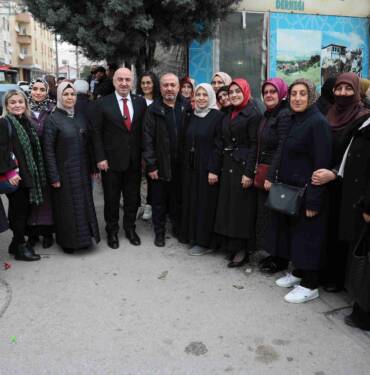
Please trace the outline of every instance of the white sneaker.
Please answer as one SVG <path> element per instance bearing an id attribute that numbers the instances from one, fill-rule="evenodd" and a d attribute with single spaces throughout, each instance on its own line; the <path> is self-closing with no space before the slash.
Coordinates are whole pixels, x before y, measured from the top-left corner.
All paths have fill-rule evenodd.
<path id="1" fill-rule="evenodd" d="M 286 275 L 285 276 L 280 278 L 275 281 L 276 285 L 280 286 L 281 287 L 288 288 L 299 284 L 301 280 L 301 278 L 296 277 L 291 273 L 286 273 Z"/>
<path id="2" fill-rule="evenodd" d="M 319 293 L 318 289 L 311 289 L 303 287 L 299 285 L 298 285 L 284 297 L 285 301 L 291 303 L 303 303 L 314 299 L 319 297 Z"/>
<path id="3" fill-rule="evenodd" d="M 145 205 L 144 208 L 144 210 L 142 218 L 144 220 L 150 220 L 152 217 L 152 209 L 151 205 Z"/>

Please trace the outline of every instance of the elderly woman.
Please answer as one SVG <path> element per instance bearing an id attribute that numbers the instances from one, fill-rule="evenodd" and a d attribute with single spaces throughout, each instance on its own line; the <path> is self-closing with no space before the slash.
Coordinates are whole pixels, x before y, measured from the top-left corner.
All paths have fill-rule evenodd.
<path id="1" fill-rule="evenodd" d="M 46 182 L 41 146 L 35 129 L 31 124 L 29 119 L 30 113 L 27 98 L 23 92 L 16 90 L 12 90 L 5 93 L 4 100 L 3 116 L 0 120 L 0 174 L 5 175 L 11 185 L 18 186 L 18 189 L 8 194 L 9 206 L 8 216 L 11 229 L 13 233 L 13 238 L 9 248 L 9 253 L 14 254 L 15 260 L 32 261 L 40 260 L 40 256 L 35 253 L 32 246 L 25 241 L 25 235 L 28 217 L 33 205 L 41 205 L 43 202 L 43 197 L 42 188 Z"/>
<path id="2" fill-rule="evenodd" d="M 264 82 L 262 86 L 262 95 L 266 110 L 260 125 L 258 137 L 258 144 L 256 168 L 256 174 L 254 184 L 257 189 L 257 210 L 256 233 L 256 249 L 269 251 L 266 241 L 268 228 L 270 223 L 270 211 L 265 205 L 266 199 L 272 183 L 275 179 L 280 160 L 282 147 L 290 126 L 290 112 L 287 100 L 288 90 L 287 84 L 280 78 L 273 78 Z M 261 271 L 272 274 L 287 268 L 288 264 L 287 259 L 271 256 L 264 259 L 260 262 L 260 267 Z"/>
<path id="3" fill-rule="evenodd" d="M 314 170 L 321 168 L 329 168 L 331 161 L 331 139 L 329 123 L 315 105 L 316 95 L 315 86 L 310 80 L 298 79 L 292 83 L 289 89 L 290 108 L 293 113 L 289 132 L 283 145 L 278 171 L 278 179 L 281 183 L 303 188 L 306 187 L 304 197 L 300 211 L 297 216 L 291 216 L 274 211 L 271 212 L 270 249 L 271 255 L 281 257 L 291 261 L 293 266 L 293 271 L 275 281 L 278 286 L 288 288 L 297 286 L 285 296 L 285 301 L 292 303 L 302 303 L 318 297 L 319 276 L 318 272 L 322 255 L 322 249 L 326 239 L 327 210 L 325 188 L 311 184 L 311 177 Z"/>
<path id="4" fill-rule="evenodd" d="M 227 86 L 222 86 L 222 87 L 218 89 L 216 95 L 217 103 L 219 107 L 220 111 L 226 114 L 230 113 L 232 107 L 231 104 L 228 91 L 229 87 Z"/>
<path id="5" fill-rule="evenodd" d="M 57 96 L 57 108 L 49 117 L 45 125 L 44 138 L 44 152 L 47 175 L 52 188 L 52 196 L 56 235 L 56 241 L 66 253 L 72 253 L 78 249 L 86 248 L 92 245 L 92 236 L 98 244 L 100 237 L 93 199 L 88 157 L 87 134 L 87 126 L 85 117 L 74 111 L 76 100 L 76 94 L 73 84 L 68 82 L 63 82 L 58 85 Z"/>
<path id="6" fill-rule="evenodd" d="M 229 86 L 231 83 L 232 79 L 229 74 L 228 74 L 224 72 L 215 72 L 213 76 L 211 82 L 211 84 L 215 92 L 216 92 L 223 86 Z"/>
<path id="7" fill-rule="evenodd" d="M 246 80 L 240 78 L 234 80 L 229 86 L 229 95 L 232 106 L 232 112 L 223 118 L 221 131 L 216 138 L 215 163 L 210 170 L 209 179 L 210 183 L 220 182 L 220 189 L 215 222 L 215 232 L 224 237 L 224 249 L 231 253 L 229 267 L 240 267 L 247 261 L 249 252 L 254 249 L 256 204 L 256 192 L 253 186 L 253 181 L 257 150 L 257 130 L 262 116 L 255 104 L 251 99 L 251 92 L 249 84 Z"/>
<path id="8" fill-rule="evenodd" d="M 214 232 L 214 222 L 217 204 L 218 190 L 218 186 L 217 181 L 208 178 L 208 174 L 213 160 L 213 149 L 215 137 L 220 128 L 223 115 L 218 111 L 215 94 L 211 86 L 205 82 L 197 86 L 195 90 L 195 108 L 185 129 L 184 154 L 183 199 L 182 226 L 179 238 L 184 242 L 191 244 L 190 255 L 202 255 L 210 251 L 216 246 Z"/>
<path id="9" fill-rule="evenodd" d="M 348 254 L 348 244 L 342 240 L 339 230 L 339 215 L 342 196 L 342 192 L 341 179 L 337 175 L 342 158 L 353 134 L 363 123 L 369 116 L 370 110 L 366 109 L 361 101 L 360 86 L 360 80 L 356 74 L 352 73 L 342 73 L 337 78 L 334 85 L 334 104 L 327 113 L 327 118 L 331 126 L 331 130 L 333 143 L 333 151 L 331 169 L 322 169 L 315 171 L 312 178 L 313 184 L 320 186 L 328 183 L 328 188 L 330 193 L 328 199 L 330 209 L 329 212 L 329 233 L 323 265 L 321 272 L 321 280 L 327 292 L 338 292 L 342 290 L 344 286 Z"/>
<path id="10" fill-rule="evenodd" d="M 28 241 L 33 247 L 38 242 L 39 236 L 43 236 L 42 245 L 43 248 L 49 248 L 53 243 L 53 217 L 51 205 L 50 191 L 50 187 L 46 185 L 43 189 L 43 196 L 44 200 L 42 205 L 37 206 L 33 206 L 28 219 L 28 227 L 27 231 L 29 236 Z M 44 125 L 47 119 L 54 107 L 53 101 L 49 97 L 49 87 L 47 82 L 41 78 L 39 78 L 32 81 L 30 85 L 30 91 L 28 99 L 31 112 L 30 120 L 35 129 L 42 146 L 42 138 L 44 130 Z"/>

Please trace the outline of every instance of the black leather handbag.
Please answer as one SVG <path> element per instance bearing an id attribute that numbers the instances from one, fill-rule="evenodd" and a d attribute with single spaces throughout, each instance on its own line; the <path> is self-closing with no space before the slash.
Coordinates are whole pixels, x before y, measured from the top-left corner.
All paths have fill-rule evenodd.
<path id="1" fill-rule="evenodd" d="M 301 207 L 303 198 L 307 187 L 298 187 L 285 184 L 278 182 L 272 183 L 265 205 L 269 208 L 275 211 L 291 216 L 296 216 L 299 214 Z"/>
<path id="2" fill-rule="evenodd" d="M 361 308 L 367 311 L 370 311 L 370 251 L 369 225 L 365 223 L 359 239 L 353 249 L 348 271 L 346 283 L 346 287 L 350 296 L 352 297 L 355 302 L 359 304 Z"/>

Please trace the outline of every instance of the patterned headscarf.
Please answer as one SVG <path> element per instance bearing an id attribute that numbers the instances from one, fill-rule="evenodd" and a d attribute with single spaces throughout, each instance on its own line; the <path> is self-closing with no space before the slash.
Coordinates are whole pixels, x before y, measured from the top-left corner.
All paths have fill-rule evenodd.
<path id="1" fill-rule="evenodd" d="M 308 105 L 307 109 L 313 105 L 316 101 L 318 97 L 315 84 L 310 80 L 302 78 L 299 78 L 294 81 L 289 87 L 289 95 L 290 95 L 292 88 L 296 85 L 301 84 L 305 85 L 308 91 Z"/>
<path id="2" fill-rule="evenodd" d="M 49 98 L 49 86 L 47 82 L 43 79 L 41 78 L 37 78 L 33 80 L 32 79 L 30 86 L 30 90 L 28 94 L 27 93 L 30 109 L 31 111 L 36 112 L 50 111 L 51 107 L 53 103 L 53 100 Z M 45 98 L 43 101 L 39 102 L 35 101 L 32 97 L 32 89 L 35 83 L 41 83 L 43 84 L 45 88 L 47 93 Z"/>
<path id="3" fill-rule="evenodd" d="M 62 97 L 63 93 L 66 89 L 71 88 L 73 89 L 76 95 L 77 95 L 73 83 L 67 81 L 63 81 L 58 85 L 57 92 L 57 108 L 61 109 L 68 113 L 69 116 L 72 117 L 74 116 L 74 108 L 65 108 L 63 104 L 63 100 Z"/>
<path id="4" fill-rule="evenodd" d="M 218 109 L 215 92 L 214 91 L 211 85 L 207 83 L 202 83 L 198 85 L 197 85 L 194 92 L 196 94 L 199 88 L 202 88 L 207 92 L 208 96 L 208 103 L 207 107 L 203 109 L 199 109 L 195 103 L 195 106 L 194 113 L 197 117 L 201 117 L 202 118 L 206 117 L 209 112 L 213 109 Z"/>
<path id="5" fill-rule="evenodd" d="M 214 73 L 214 74 L 212 78 L 212 82 L 216 76 L 219 76 L 222 80 L 224 85 L 227 86 L 231 84 L 232 79 L 230 75 L 224 72 L 218 72 Z"/>

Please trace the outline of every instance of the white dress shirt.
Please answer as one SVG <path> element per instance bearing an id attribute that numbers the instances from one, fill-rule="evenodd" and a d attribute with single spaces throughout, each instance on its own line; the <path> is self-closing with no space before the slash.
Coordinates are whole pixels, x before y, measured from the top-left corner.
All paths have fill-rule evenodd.
<path id="1" fill-rule="evenodd" d="M 127 103 L 130 115 L 131 121 L 131 122 L 133 121 L 134 111 L 132 101 L 130 94 L 126 97 L 127 99 Z M 119 105 L 120 112 L 121 110 L 122 117 L 124 117 L 124 109 L 123 105 L 124 105 L 123 99 L 115 90 L 115 94 Z"/>

